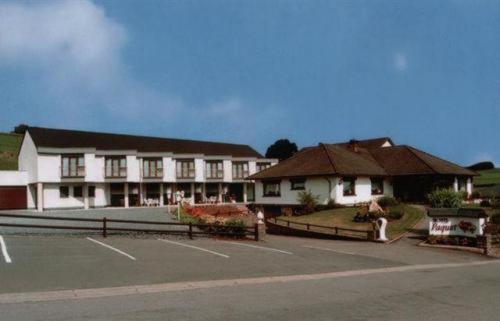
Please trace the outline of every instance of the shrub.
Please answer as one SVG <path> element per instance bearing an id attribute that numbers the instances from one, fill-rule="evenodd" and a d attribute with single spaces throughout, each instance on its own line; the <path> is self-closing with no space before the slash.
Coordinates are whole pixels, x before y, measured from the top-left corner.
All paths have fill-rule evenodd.
<path id="1" fill-rule="evenodd" d="M 205 227 L 206 232 L 211 233 L 218 235 L 225 236 L 232 236 L 238 238 L 243 238 L 245 235 L 246 229 L 244 221 L 237 219 L 229 220 L 224 224 L 221 224 L 217 222 L 208 227 Z"/>
<path id="2" fill-rule="evenodd" d="M 489 200 L 482 200 L 480 203 L 480 207 L 491 207 L 491 204 Z"/>
<path id="3" fill-rule="evenodd" d="M 500 213 L 498 213 L 494 214 L 491 218 L 491 222 L 495 224 L 500 224 Z"/>
<path id="4" fill-rule="evenodd" d="M 302 205 L 302 206 L 306 214 L 314 212 L 317 206 L 318 206 L 318 202 L 319 196 L 315 195 L 314 195 L 309 191 L 302 191 L 298 193 L 297 201 Z"/>
<path id="5" fill-rule="evenodd" d="M 386 216 L 387 216 L 388 220 L 398 220 L 402 218 L 404 214 L 404 211 L 400 210 L 392 210 L 388 212 Z"/>
<path id="6" fill-rule="evenodd" d="M 432 208 L 456 208 L 460 207 L 462 202 L 462 198 L 461 194 L 450 189 L 438 189 L 427 195 Z"/>
<path id="7" fill-rule="evenodd" d="M 500 209 L 500 199 L 499 197 L 495 197 L 492 201 L 491 203 L 491 207 L 494 209 Z"/>
<path id="8" fill-rule="evenodd" d="M 479 192 L 477 191 L 473 191 L 471 194 L 471 198 L 474 199 L 480 198 L 481 196 Z"/>
<path id="9" fill-rule="evenodd" d="M 393 197 L 388 196 L 384 196 L 377 199 L 377 203 L 383 208 L 386 208 L 390 206 L 394 206 L 399 204 L 397 200 Z"/>

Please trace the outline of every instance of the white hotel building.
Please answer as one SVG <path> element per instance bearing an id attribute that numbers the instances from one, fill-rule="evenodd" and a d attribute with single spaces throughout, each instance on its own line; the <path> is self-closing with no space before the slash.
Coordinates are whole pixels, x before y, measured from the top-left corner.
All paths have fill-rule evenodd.
<path id="1" fill-rule="evenodd" d="M 19 154 L 19 172 L 6 174 L 18 177 L 17 191 L 10 189 L 14 204 L 11 208 L 55 209 L 109 207 L 127 207 L 149 205 L 164 205 L 176 203 L 176 191 L 182 191 L 185 197 L 193 203 L 221 202 L 238 202 L 245 203 L 255 201 L 254 183 L 244 178 L 277 163 L 276 159 L 266 159 L 251 147 L 247 145 L 112 134 L 33 127 L 29 127 L 25 134 Z"/>

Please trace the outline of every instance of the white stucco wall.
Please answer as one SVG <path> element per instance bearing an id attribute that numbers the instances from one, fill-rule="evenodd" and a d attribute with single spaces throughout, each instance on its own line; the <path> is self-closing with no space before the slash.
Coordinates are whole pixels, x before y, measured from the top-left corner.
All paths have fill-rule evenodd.
<path id="1" fill-rule="evenodd" d="M 84 202 L 83 197 L 73 197 L 74 192 L 73 190 L 74 186 L 81 186 L 87 189 L 90 184 L 96 187 L 95 192 L 95 198 L 89 198 L 89 203 L 90 207 L 103 207 L 109 205 L 109 193 L 108 188 L 105 183 L 89 184 L 66 184 L 48 183 L 43 185 L 44 209 L 84 208 Z M 69 198 L 61 198 L 59 187 L 62 186 L 69 186 Z"/>
<path id="2" fill-rule="evenodd" d="M 343 183 L 339 184 L 339 177 L 330 177 L 331 187 L 331 198 L 337 203 L 346 205 L 369 201 L 373 198 L 378 198 L 385 195 L 389 196 L 393 196 L 393 190 L 388 178 L 384 180 L 384 195 L 371 195 L 371 181 L 369 177 L 358 177 L 356 181 L 355 190 L 356 195 L 348 196 L 343 196 Z M 263 196 L 263 188 L 262 181 L 255 182 L 255 193 L 256 203 L 261 204 L 275 204 L 298 205 L 297 199 L 299 191 L 291 190 L 291 183 L 289 179 L 281 179 L 281 197 L 267 197 Z M 329 184 L 327 178 L 308 178 L 305 184 L 305 188 L 313 194 L 319 196 L 319 204 L 327 204 L 329 199 Z"/>
<path id="3" fill-rule="evenodd" d="M 171 157 L 163 157 L 163 161 L 164 175 L 163 180 L 166 182 L 175 182 L 176 180 L 176 165 L 175 161 L 176 160 Z"/>
<path id="4" fill-rule="evenodd" d="M 137 156 L 133 155 L 127 155 L 126 157 L 127 169 L 127 181 L 130 182 L 140 182 L 141 178 L 141 174 L 140 170 L 141 166 L 140 165 L 140 160 Z M 104 167 L 104 162 L 103 165 Z"/>
<path id="5" fill-rule="evenodd" d="M 27 131 L 23 140 L 18 158 L 18 166 L 19 170 L 27 172 L 27 178 L 29 183 L 36 182 L 38 177 L 38 166 L 37 164 L 38 156 L 36 147 L 31 137 Z"/>
<path id="6" fill-rule="evenodd" d="M 28 172 L 24 171 L 8 171 L 0 170 L 0 186 L 25 186 L 28 182 Z"/>
<path id="7" fill-rule="evenodd" d="M 205 171 L 205 164 L 203 159 L 196 158 L 195 160 L 194 158 L 195 168 L 195 181 L 198 182 L 202 182 L 204 181 Z"/>
<path id="8" fill-rule="evenodd" d="M 60 173 L 61 159 L 60 155 L 46 154 L 39 154 L 38 157 L 38 180 L 36 181 L 43 182 L 60 182 Z"/>
<path id="9" fill-rule="evenodd" d="M 224 179 L 224 182 L 232 182 L 232 164 L 231 160 L 223 160 Z"/>

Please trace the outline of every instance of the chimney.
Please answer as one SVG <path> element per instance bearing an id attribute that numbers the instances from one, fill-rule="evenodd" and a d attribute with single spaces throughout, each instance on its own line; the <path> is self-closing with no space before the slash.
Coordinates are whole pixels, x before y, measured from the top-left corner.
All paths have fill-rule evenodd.
<path id="1" fill-rule="evenodd" d="M 358 152 L 359 150 L 359 141 L 354 139 L 351 139 L 348 144 L 348 148 L 351 150 L 355 152 Z"/>

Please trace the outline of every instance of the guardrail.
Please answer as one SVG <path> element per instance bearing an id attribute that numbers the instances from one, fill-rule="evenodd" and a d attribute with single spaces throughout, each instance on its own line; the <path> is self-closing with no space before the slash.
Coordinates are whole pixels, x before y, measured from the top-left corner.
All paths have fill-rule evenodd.
<path id="1" fill-rule="evenodd" d="M 313 229 L 316 228 L 325 229 L 333 233 L 327 233 L 335 236 L 348 237 L 365 237 L 369 240 L 373 238 L 374 232 L 373 230 L 358 229 L 348 228 L 335 226 L 315 225 L 317 224 L 304 223 L 296 222 L 288 220 L 280 219 L 275 217 L 270 220 L 273 220 L 276 225 L 279 222 L 284 222 L 286 227 L 293 228 L 295 224 L 295 226 L 306 227 L 300 229 L 319 233 L 319 231 Z"/>
<path id="2" fill-rule="evenodd" d="M 9 227 L 37 228 L 48 229 L 81 230 L 96 231 L 100 231 L 105 238 L 110 231 L 132 232 L 164 234 L 187 235 L 191 240 L 196 235 L 227 236 L 232 237 L 241 237 L 252 236 L 257 242 L 259 239 L 259 234 L 258 225 L 250 226 L 230 226 L 219 224 L 199 224 L 172 222 L 146 221 L 114 219 L 109 219 L 105 217 L 101 219 L 48 216 L 27 215 L 13 214 L 0 214 L 0 217 L 41 220 L 77 222 L 88 222 L 99 223 L 99 226 L 80 226 L 36 224 L 8 223 L 0 222 L 0 226 Z M 168 226 L 185 227 L 185 229 L 152 229 L 150 228 L 144 229 L 132 227 L 121 227 L 113 226 L 113 223 L 122 224 L 132 224 L 162 226 Z"/>

